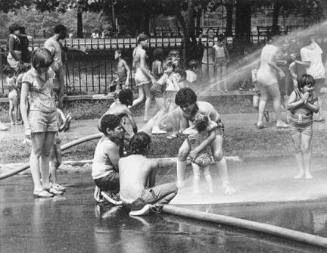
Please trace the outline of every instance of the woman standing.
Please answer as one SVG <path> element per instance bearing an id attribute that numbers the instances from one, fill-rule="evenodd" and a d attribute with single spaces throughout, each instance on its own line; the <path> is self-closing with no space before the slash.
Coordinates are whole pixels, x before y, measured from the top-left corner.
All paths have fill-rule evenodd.
<path id="1" fill-rule="evenodd" d="M 145 102 L 144 121 L 148 121 L 148 113 L 150 105 L 151 99 L 150 88 L 152 83 L 153 77 L 146 62 L 147 58 L 146 51 L 143 49 L 148 46 L 148 36 L 142 33 L 137 38 L 137 46 L 133 52 L 133 67 L 135 71 L 135 77 L 134 75 L 136 86 L 138 87 L 139 97 L 133 101 L 133 106 L 140 104 L 145 98 Z"/>
<path id="2" fill-rule="evenodd" d="M 22 81 L 21 100 L 21 111 L 25 129 L 25 133 L 27 136 L 31 136 L 32 147 L 30 159 L 30 164 L 34 188 L 33 194 L 35 197 L 46 198 L 51 197 L 57 192 L 51 188 L 49 181 L 49 167 L 50 151 L 54 144 L 55 135 L 58 130 L 57 119 L 57 115 L 54 97 L 53 96 L 53 85 L 54 73 L 50 67 L 53 62 L 53 59 L 49 50 L 42 48 L 33 52 L 31 58 L 32 68 L 27 72 L 25 74 Z M 28 114 L 28 103 L 30 108 Z"/>

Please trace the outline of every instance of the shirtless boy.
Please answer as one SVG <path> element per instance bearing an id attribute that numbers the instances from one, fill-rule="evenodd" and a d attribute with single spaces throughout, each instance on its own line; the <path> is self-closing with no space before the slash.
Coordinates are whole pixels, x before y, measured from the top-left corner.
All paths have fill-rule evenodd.
<path id="1" fill-rule="evenodd" d="M 127 206 L 130 210 L 130 215 L 146 215 L 152 207 L 160 211 L 160 210 L 163 205 L 169 203 L 176 195 L 178 190 L 175 183 L 168 183 L 155 186 L 155 181 L 156 171 L 159 166 L 164 166 L 168 164 L 161 161 L 155 161 L 147 158 L 146 155 L 150 147 L 151 139 L 149 135 L 143 132 L 138 132 L 131 138 L 129 148 L 129 156 L 120 159 L 119 162 L 120 197 L 123 202 L 123 205 Z"/>
<path id="2" fill-rule="evenodd" d="M 222 147 L 223 143 L 223 125 L 219 114 L 211 104 L 207 102 L 203 101 L 197 101 L 197 97 L 195 93 L 192 89 L 188 88 L 181 88 L 177 93 L 175 98 L 175 102 L 180 108 L 182 112 L 184 118 L 188 121 L 188 125 L 192 126 L 194 124 L 195 116 L 197 112 L 207 115 L 211 121 L 218 123 L 218 129 L 215 131 L 211 131 L 207 138 L 203 140 L 201 144 L 192 150 L 188 144 L 187 140 L 184 141 L 180 148 L 178 153 L 177 166 L 177 184 L 179 188 L 183 187 L 184 183 L 184 176 L 186 165 L 187 156 L 191 158 L 191 159 L 195 159 L 206 146 L 210 145 L 212 150 L 212 154 L 216 163 L 217 168 L 221 171 L 222 179 L 222 183 L 224 190 L 226 194 L 230 194 L 234 192 L 234 190 L 230 185 L 228 175 L 227 165 L 226 160 L 224 156 Z"/>

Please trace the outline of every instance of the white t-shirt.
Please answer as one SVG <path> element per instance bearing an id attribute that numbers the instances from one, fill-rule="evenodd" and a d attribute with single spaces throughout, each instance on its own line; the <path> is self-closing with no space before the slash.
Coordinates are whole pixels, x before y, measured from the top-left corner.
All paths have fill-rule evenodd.
<path id="1" fill-rule="evenodd" d="M 261 84 L 270 85 L 275 84 L 273 83 L 278 83 L 276 70 L 272 68 L 269 64 L 273 59 L 279 50 L 279 48 L 273 45 L 269 44 L 268 44 L 263 47 L 261 54 L 260 61 L 260 66 L 257 72 L 257 81 L 261 83 Z"/>
<path id="2" fill-rule="evenodd" d="M 310 47 L 309 49 L 308 46 L 301 48 L 300 52 L 302 61 L 306 61 L 311 63 L 309 67 L 306 68 L 306 73 L 312 76 L 314 79 L 318 79 L 325 78 L 325 70 L 324 66 L 322 62 L 322 55 L 323 51 L 317 43 L 313 42 Z"/>

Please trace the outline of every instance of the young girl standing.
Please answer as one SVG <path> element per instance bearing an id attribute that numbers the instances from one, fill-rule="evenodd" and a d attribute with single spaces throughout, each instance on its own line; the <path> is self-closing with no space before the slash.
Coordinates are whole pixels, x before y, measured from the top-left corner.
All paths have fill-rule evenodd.
<path id="1" fill-rule="evenodd" d="M 311 144 L 313 132 L 312 124 L 313 120 L 313 114 L 319 111 L 318 101 L 317 97 L 313 93 L 315 81 L 311 75 L 305 74 L 299 79 L 298 85 L 298 89 L 295 89 L 291 94 L 288 103 L 288 109 L 291 113 L 290 121 L 292 129 L 292 136 L 295 146 L 296 158 L 299 168 L 299 172 L 295 177 L 296 179 L 304 177 L 307 179 L 313 178 L 310 172 L 311 156 Z"/>
<path id="2" fill-rule="evenodd" d="M 27 136 L 31 136 L 32 147 L 30 159 L 30 164 L 34 188 L 33 193 L 35 197 L 45 198 L 52 197 L 54 192 L 49 183 L 49 161 L 51 148 L 54 145 L 55 135 L 58 130 L 57 119 L 57 115 L 54 97 L 53 96 L 53 85 L 54 73 L 49 66 L 53 63 L 53 59 L 49 50 L 42 48 L 34 51 L 31 58 L 32 68 L 27 72 L 25 74 L 22 80 L 21 101 L 21 111 L 25 129 L 25 133 Z M 28 103 L 30 107 L 28 112 Z"/>

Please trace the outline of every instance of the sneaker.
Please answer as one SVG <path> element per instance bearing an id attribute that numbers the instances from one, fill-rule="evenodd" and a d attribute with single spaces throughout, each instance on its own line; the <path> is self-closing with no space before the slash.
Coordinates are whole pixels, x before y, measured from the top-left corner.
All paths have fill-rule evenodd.
<path id="1" fill-rule="evenodd" d="M 48 191 L 54 195 L 61 195 L 65 192 L 61 191 L 60 191 L 56 189 L 51 186 Z"/>
<path id="2" fill-rule="evenodd" d="M 159 129 L 158 127 L 154 127 L 152 131 L 152 134 L 165 134 L 168 133 L 164 130 Z"/>
<path id="3" fill-rule="evenodd" d="M 111 203 L 115 205 L 121 205 L 123 204 L 122 201 L 121 202 L 118 192 L 117 194 L 107 191 L 109 192 L 101 191 L 100 195 L 106 200 Z"/>
<path id="4" fill-rule="evenodd" d="M 48 191 L 44 189 L 42 189 L 42 190 L 34 192 L 33 193 L 34 197 L 37 198 L 52 198 L 54 195 Z"/>
<path id="5" fill-rule="evenodd" d="M 55 190 L 64 192 L 66 190 L 65 187 L 59 184 L 55 183 L 54 182 L 51 186 L 51 188 L 54 188 Z"/>
<path id="6" fill-rule="evenodd" d="M 150 210 L 152 207 L 152 205 L 148 204 L 146 204 L 143 206 L 144 207 L 138 210 L 134 210 L 129 212 L 129 215 L 134 216 L 147 215 L 150 211 Z"/>

